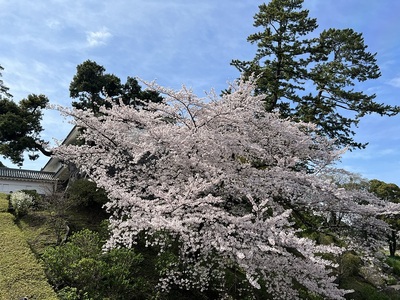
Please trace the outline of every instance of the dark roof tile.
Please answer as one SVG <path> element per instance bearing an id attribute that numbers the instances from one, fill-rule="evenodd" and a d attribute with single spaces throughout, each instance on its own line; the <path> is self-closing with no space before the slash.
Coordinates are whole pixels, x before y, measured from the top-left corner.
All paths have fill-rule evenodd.
<path id="1" fill-rule="evenodd" d="M 18 169 L 6 168 L 0 168 L 0 178 L 9 178 L 20 179 L 41 180 L 55 180 L 54 173 L 50 172 L 37 171 L 31 170 Z"/>

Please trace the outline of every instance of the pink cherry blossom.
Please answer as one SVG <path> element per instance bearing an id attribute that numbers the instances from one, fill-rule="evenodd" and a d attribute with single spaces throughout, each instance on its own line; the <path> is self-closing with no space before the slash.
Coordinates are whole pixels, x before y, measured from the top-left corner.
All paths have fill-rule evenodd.
<path id="1" fill-rule="evenodd" d="M 343 152 L 335 147 L 333 142 L 319 135 L 314 125 L 283 119 L 274 113 L 266 113 L 262 104 L 263 95 L 255 96 L 253 82 L 241 80 L 230 85 L 230 93 L 219 97 L 212 92 L 202 99 L 185 87 L 177 91 L 162 87 L 153 82 L 144 82 L 148 87 L 165 95 L 165 102 L 160 104 L 151 103 L 144 108 L 130 107 L 123 104 L 101 109 L 102 116 L 95 116 L 92 112 L 73 109 L 59 108 L 65 115 L 72 116 L 76 125 L 85 128 L 81 136 L 84 145 L 62 145 L 55 149 L 55 155 L 64 160 L 74 163 L 108 193 L 110 201 L 105 205 L 111 213 L 110 224 L 112 234 L 106 247 L 134 246 L 139 233 L 145 232 L 148 238 L 148 245 L 159 245 L 161 250 L 168 245 L 159 232 L 165 232 L 179 241 L 181 262 L 188 267 L 184 273 L 173 265 L 160 281 L 159 288 L 167 291 L 171 283 L 185 288 L 207 289 L 212 276 L 223 276 L 213 269 L 217 262 L 220 270 L 233 264 L 245 273 L 249 284 L 256 288 L 266 285 L 266 290 L 277 299 L 295 299 L 299 293 L 293 286 L 293 279 L 311 291 L 330 299 L 342 299 L 347 291 L 340 290 L 331 275 L 333 263 L 321 257 L 321 253 L 338 254 L 343 250 L 335 246 L 322 246 L 306 238 L 301 238 L 291 219 L 294 210 L 307 211 L 328 218 L 332 214 L 346 214 L 348 224 L 382 213 L 388 213 L 387 207 L 375 198 L 339 189 L 335 183 L 328 180 L 324 173 Z M 363 196 L 370 206 L 356 200 Z"/>

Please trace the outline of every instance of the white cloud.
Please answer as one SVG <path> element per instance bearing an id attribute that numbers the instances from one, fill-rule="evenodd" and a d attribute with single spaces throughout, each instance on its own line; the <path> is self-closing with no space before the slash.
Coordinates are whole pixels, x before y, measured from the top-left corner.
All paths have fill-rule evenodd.
<path id="1" fill-rule="evenodd" d="M 389 82 L 389 84 L 395 87 L 400 88 L 400 77 L 398 77 L 391 79 Z"/>
<path id="2" fill-rule="evenodd" d="M 57 29 L 61 27 L 61 22 L 58 20 L 53 19 L 49 19 L 44 23 L 51 29 Z"/>
<path id="3" fill-rule="evenodd" d="M 88 44 L 90 47 L 94 47 L 102 45 L 105 45 L 108 39 L 112 36 L 110 32 L 109 32 L 107 28 L 103 28 L 99 31 L 93 32 L 88 32 L 86 37 Z"/>

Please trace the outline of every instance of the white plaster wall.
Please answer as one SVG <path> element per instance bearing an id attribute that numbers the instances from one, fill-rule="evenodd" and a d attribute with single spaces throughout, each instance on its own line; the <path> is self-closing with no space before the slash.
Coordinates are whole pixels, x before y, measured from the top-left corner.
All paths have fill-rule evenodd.
<path id="1" fill-rule="evenodd" d="M 48 182 L 34 182 L 19 180 L 10 180 L 0 179 L 0 192 L 9 194 L 11 192 L 15 192 L 24 189 L 35 190 L 40 194 L 49 194 L 53 191 L 54 187 L 54 183 Z"/>

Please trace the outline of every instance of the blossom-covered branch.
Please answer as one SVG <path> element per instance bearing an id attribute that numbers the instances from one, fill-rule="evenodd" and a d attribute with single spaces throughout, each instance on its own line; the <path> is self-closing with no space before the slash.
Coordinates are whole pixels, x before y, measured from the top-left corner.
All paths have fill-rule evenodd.
<path id="1" fill-rule="evenodd" d="M 77 126 L 85 127 L 81 136 L 86 145 L 64 145 L 54 149 L 57 156 L 76 165 L 109 194 L 110 202 L 105 206 L 113 214 L 110 220 L 112 233 L 107 247 L 134 246 L 140 233 L 146 233 L 149 245 L 158 245 L 161 252 L 166 246 L 163 236 L 175 239 L 180 247 L 180 265 L 171 265 L 158 286 L 166 291 L 172 285 L 188 288 L 207 289 L 210 281 L 224 273 L 216 271 L 234 265 L 245 273 L 248 283 L 255 288 L 263 288 L 277 299 L 295 299 L 299 294 L 295 282 L 310 291 L 331 299 L 342 299 L 346 292 L 338 288 L 331 274 L 334 264 L 321 257 L 321 253 L 339 254 L 339 247 L 317 245 L 312 240 L 301 237 L 293 222 L 294 210 L 307 211 L 320 216 L 330 211 L 337 213 L 344 208 L 348 214 L 372 215 L 385 209 L 372 200 L 369 206 L 356 202 L 354 197 L 318 174 L 337 159 L 341 152 L 328 140 L 318 133 L 314 125 L 283 119 L 274 113 L 266 113 L 261 100 L 263 95 L 255 96 L 253 81 L 238 81 L 232 85 L 230 94 L 204 99 L 197 97 L 191 90 L 184 87 L 179 91 L 163 88 L 152 82 L 147 86 L 165 96 L 164 103 L 149 103 L 145 110 L 122 104 L 100 108 L 101 118 L 89 111 L 60 108 L 66 115 L 73 116 Z"/>

